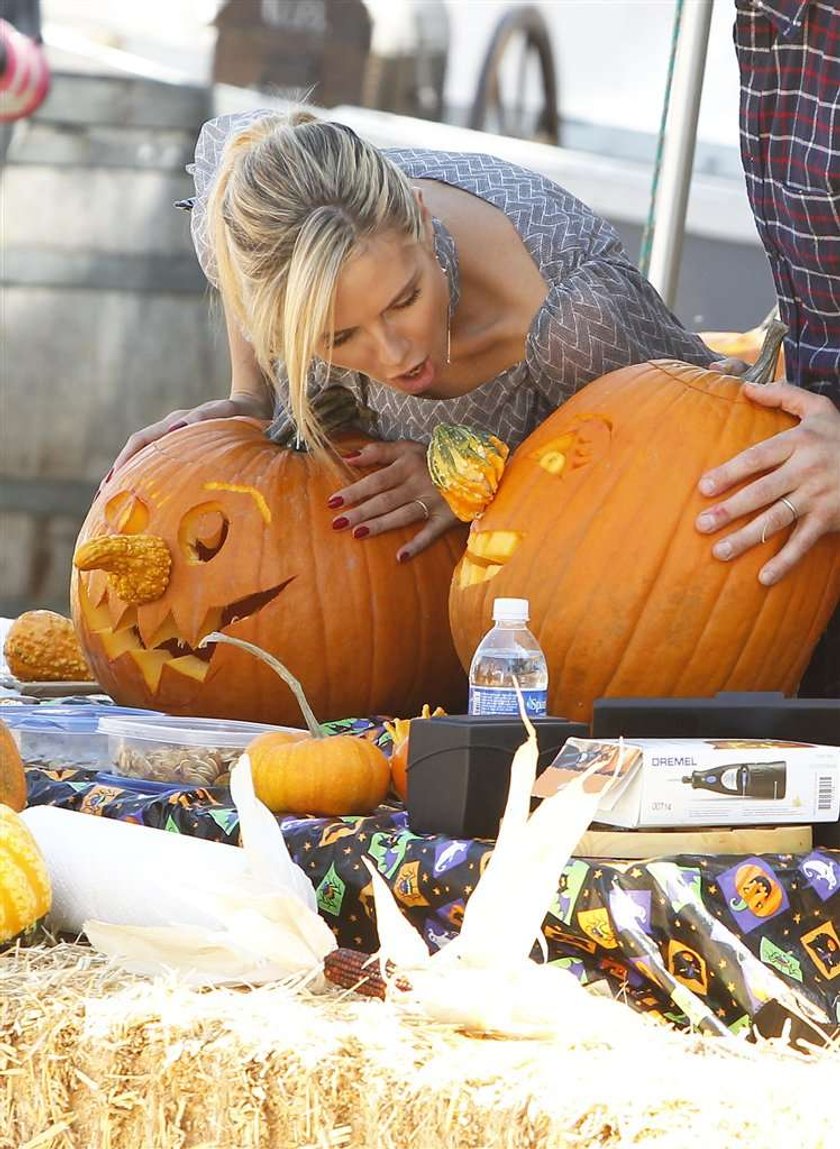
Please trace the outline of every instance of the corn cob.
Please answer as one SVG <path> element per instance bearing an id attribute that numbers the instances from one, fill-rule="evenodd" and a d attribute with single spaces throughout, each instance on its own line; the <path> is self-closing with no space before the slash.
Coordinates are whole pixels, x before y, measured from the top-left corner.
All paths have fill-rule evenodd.
<path id="1" fill-rule="evenodd" d="M 337 986 L 357 993 L 363 996 L 385 999 L 388 986 L 386 978 L 391 976 L 395 968 L 391 962 L 385 962 L 385 976 L 383 976 L 379 957 L 347 948 L 337 948 L 326 955 L 323 965 L 325 978 Z M 404 977 L 398 977 L 392 983 L 400 990 L 407 991 L 411 988 L 410 984 Z"/>

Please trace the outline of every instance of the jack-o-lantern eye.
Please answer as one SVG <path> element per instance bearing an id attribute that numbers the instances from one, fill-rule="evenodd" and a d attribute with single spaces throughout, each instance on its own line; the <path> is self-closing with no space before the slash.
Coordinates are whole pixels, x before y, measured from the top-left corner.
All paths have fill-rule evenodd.
<path id="1" fill-rule="evenodd" d="M 122 490 L 108 501 L 104 509 L 104 517 L 108 525 L 115 534 L 138 534 L 145 533 L 149 522 L 150 512 L 146 504 L 133 492 L 129 490 Z"/>
<path id="2" fill-rule="evenodd" d="M 573 429 L 544 444 L 529 456 L 549 475 L 560 477 L 597 461 L 609 450 L 613 430 L 611 420 L 597 415 L 581 418 Z"/>
<path id="3" fill-rule="evenodd" d="M 184 515 L 178 530 L 178 540 L 181 553 L 188 563 L 194 565 L 211 561 L 223 548 L 229 533 L 229 519 L 218 503 L 208 502 L 195 507 Z"/>

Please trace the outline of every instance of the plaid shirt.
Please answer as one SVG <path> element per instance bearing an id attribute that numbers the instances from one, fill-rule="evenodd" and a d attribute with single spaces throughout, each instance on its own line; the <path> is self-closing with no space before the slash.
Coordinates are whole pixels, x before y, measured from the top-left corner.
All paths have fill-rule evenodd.
<path id="1" fill-rule="evenodd" d="M 774 277 L 782 320 L 790 327 L 785 349 L 789 380 L 812 390 L 829 394 L 840 407 L 840 4 L 825 0 L 736 0 L 735 42 L 741 73 L 741 149 L 749 198 Z"/>

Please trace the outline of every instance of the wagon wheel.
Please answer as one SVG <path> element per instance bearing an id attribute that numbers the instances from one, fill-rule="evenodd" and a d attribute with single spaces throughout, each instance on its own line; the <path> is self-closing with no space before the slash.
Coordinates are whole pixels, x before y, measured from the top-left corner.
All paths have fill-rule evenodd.
<path id="1" fill-rule="evenodd" d="M 557 81 L 549 31 L 541 12 L 533 5 L 507 11 L 496 26 L 483 62 L 470 114 L 469 127 L 476 130 L 493 131 L 503 135 L 537 139 L 555 144 L 559 143 L 559 117 L 557 103 Z M 526 85 L 536 63 L 539 67 L 542 95 L 542 106 L 535 123 L 525 107 Z"/>

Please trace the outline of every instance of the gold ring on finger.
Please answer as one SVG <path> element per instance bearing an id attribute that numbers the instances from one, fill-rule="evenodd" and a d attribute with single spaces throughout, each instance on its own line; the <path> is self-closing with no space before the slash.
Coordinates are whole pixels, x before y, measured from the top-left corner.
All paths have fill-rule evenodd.
<path id="1" fill-rule="evenodd" d="M 799 517 L 798 511 L 791 499 L 786 496 L 782 496 L 779 501 L 785 505 L 790 510 L 792 517 L 791 525 L 795 524 Z"/>

